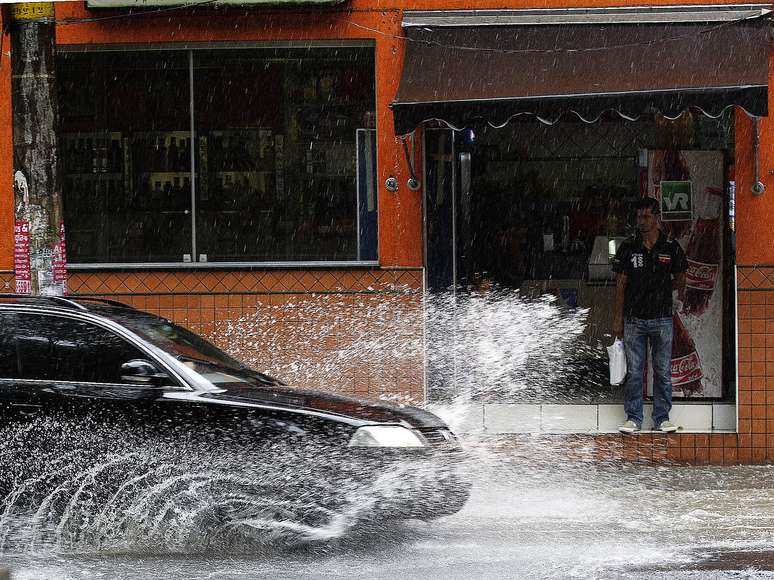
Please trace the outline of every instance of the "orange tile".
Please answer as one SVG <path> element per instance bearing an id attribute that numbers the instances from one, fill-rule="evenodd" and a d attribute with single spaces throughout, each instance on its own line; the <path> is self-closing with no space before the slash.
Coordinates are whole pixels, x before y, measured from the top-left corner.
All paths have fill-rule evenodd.
<path id="1" fill-rule="evenodd" d="M 766 376 L 766 362 L 751 362 L 750 365 L 750 372 L 751 376 L 756 377 L 762 377 Z"/>
<path id="2" fill-rule="evenodd" d="M 766 433 L 767 431 L 766 424 L 766 420 L 751 420 L 751 431 L 753 434 L 758 433 Z"/>
<path id="3" fill-rule="evenodd" d="M 691 463 L 695 462 L 696 454 L 696 449 L 692 447 L 680 447 L 680 454 L 681 460 Z"/>
<path id="4" fill-rule="evenodd" d="M 751 409 L 752 409 L 751 405 L 740 405 L 737 407 L 738 415 L 739 419 L 751 419 Z"/>
<path id="5" fill-rule="evenodd" d="M 174 308 L 174 296 L 166 294 L 168 295 L 159 295 L 159 308 L 164 309 L 169 309 Z"/>
<path id="6" fill-rule="evenodd" d="M 768 349 L 762 348 L 752 348 L 750 351 L 751 361 L 755 362 L 766 361 L 766 350 Z M 742 360 L 742 350 L 739 351 L 740 356 L 740 360 Z"/>
<path id="7" fill-rule="evenodd" d="M 751 318 L 762 319 L 766 318 L 766 305 L 751 305 L 750 308 L 749 315 Z"/>
<path id="8" fill-rule="evenodd" d="M 727 448 L 730 447 L 734 447 L 734 448 L 738 446 L 738 437 L 736 433 L 727 433 L 723 435 L 723 446 Z"/>
<path id="9" fill-rule="evenodd" d="M 766 419 L 766 415 L 767 405 L 753 405 L 751 409 L 751 419 Z"/>
<path id="10" fill-rule="evenodd" d="M 750 304 L 751 298 L 751 292 L 742 290 L 737 292 L 737 301 L 739 305 L 746 304 Z"/>
<path id="11" fill-rule="evenodd" d="M 743 348 L 738 349 L 738 361 L 747 363 L 753 361 L 752 351 L 753 349 Z M 759 349 L 757 350 L 765 351 L 765 349 Z"/>
<path id="12" fill-rule="evenodd" d="M 715 433 L 717 434 L 711 434 L 710 437 L 709 446 L 712 447 L 722 447 L 723 445 L 723 434 L 719 434 Z"/>
<path id="13" fill-rule="evenodd" d="M 738 427 L 737 429 L 739 433 L 748 433 L 748 434 L 752 432 L 752 423 L 751 419 L 744 418 L 740 418 L 738 423 Z"/>
<path id="14" fill-rule="evenodd" d="M 763 348 L 767 347 L 766 335 L 755 335 L 749 334 L 751 335 L 745 335 L 750 337 L 750 346 L 756 348 Z"/>
<path id="15" fill-rule="evenodd" d="M 760 292 L 752 292 L 750 302 L 753 306 L 754 305 L 766 304 L 767 300 L 767 296 L 768 292 L 758 291 Z"/>
<path id="16" fill-rule="evenodd" d="M 705 447 L 696 448 L 695 453 L 695 463 L 698 465 L 705 465 L 709 463 L 709 448 Z"/>
<path id="17" fill-rule="evenodd" d="M 741 447 L 738 450 L 738 459 L 739 463 L 743 465 L 752 463 L 753 450 L 749 448 Z"/>
<path id="18" fill-rule="evenodd" d="M 727 447 L 723 449 L 723 463 L 726 465 L 734 465 L 738 463 L 738 451 L 736 447 Z"/>
<path id="19" fill-rule="evenodd" d="M 752 321 L 748 319 L 741 319 L 737 321 L 737 327 L 739 335 L 746 334 L 752 334 Z"/>
<path id="20" fill-rule="evenodd" d="M 741 449 L 741 447 L 752 447 L 752 435 L 748 434 L 739 434 L 738 439 L 738 445 Z"/>
<path id="21" fill-rule="evenodd" d="M 750 332 L 753 334 L 767 334 L 767 321 L 754 319 L 750 321 Z"/>
<path id="22" fill-rule="evenodd" d="M 753 447 L 751 451 L 752 451 L 752 462 L 756 464 L 760 464 L 765 462 L 766 458 L 766 447 Z"/>
<path id="23" fill-rule="evenodd" d="M 766 391 L 762 390 L 752 390 L 751 393 L 751 402 L 753 406 L 760 405 L 766 405 Z"/>
<path id="24" fill-rule="evenodd" d="M 752 335 L 748 334 L 738 334 L 738 345 L 740 349 L 750 347 L 752 342 Z"/>
<path id="25" fill-rule="evenodd" d="M 738 362 L 738 374 L 740 378 L 745 377 L 751 377 L 751 364 L 753 363 L 747 362 Z"/>
<path id="26" fill-rule="evenodd" d="M 709 449 L 709 463 L 713 465 L 722 465 L 723 461 L 723 452 L 724 452 L 723 448 L 717 448 L 713 447 Z"/>
<path id="27" fill-rule="evenodd" d="M 709 447 L 710 443 L 709 434 L 695 434 L 694 439 L 695 447 Z"/>

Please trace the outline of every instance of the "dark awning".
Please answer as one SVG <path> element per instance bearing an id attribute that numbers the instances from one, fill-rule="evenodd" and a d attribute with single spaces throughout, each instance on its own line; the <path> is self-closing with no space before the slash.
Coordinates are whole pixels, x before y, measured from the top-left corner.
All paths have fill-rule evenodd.
<path id="1" fill-rule="evenodd" d="M 440 120 L 457 129 L 479 119 L 500 127 L 515 115 L 532 114 L 547 122 L 554 122 L 569 110 L 591 122 L 610 109 L 630 118 L 656 111 L 673 118 L 689 107 L 698 107 L 708 115 L 719 116 L 727 106 L 738 105 L 754 117 L 767 115 L 767 88 L 770 41 L 769 5 L 740 5 L 736 6 L 568 10 L 521 10 L 406 13 L 403 24 L 408 38 L 401 82 L 393 108 L 397 135 L 411 132 L 424 121 Z"/>

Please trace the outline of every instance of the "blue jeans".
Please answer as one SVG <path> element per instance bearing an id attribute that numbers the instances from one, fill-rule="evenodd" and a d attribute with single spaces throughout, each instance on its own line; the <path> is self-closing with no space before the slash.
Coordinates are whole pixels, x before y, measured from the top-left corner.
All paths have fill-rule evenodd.
<path id="1" fill-rule="evenodd" d="M 653 410 L 652 417 L 655 426 L 668 419 L 672 404 L 671 361 L 673 330 L 672 317 L 667 318 L 649 319 L 627 318 L 624 325 L 624 340 L 627 364 L 627 375 L 624 390 L 624 409 L 628 418 L 641 426 L 643 419 L 643 374 L 648 342 L 651 348 L 653 375 Z"/>

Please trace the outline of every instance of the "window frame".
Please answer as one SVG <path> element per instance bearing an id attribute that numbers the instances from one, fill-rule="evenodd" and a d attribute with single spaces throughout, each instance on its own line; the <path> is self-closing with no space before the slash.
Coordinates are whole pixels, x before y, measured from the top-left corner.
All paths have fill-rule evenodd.
<path id="1" fill-rule="evenodd" d="M 375 39 L 327 39 L 302 41 L 270 41 L 157 43 L 85 44 L 57 44 L 57 53 L 155 52 L 174 51 L 187 53 L 189 77 L 190 129 L 192 143 L 196 142 L 194 99 L 194 52 L 199 51 L 287 48 L 291 49 L 358 48 L 373 49 L 374 105 L 378 109 L 378 97 L 376 43 Z M 374 174 L 376 201 L 376 260 L 343 260 L 217 261 L 198 262 L 196 235 L 196 185 L 194 174 L 191 180 L 191 219 L 192 223 L 191 242 L 191 261 L 159 262 L 68 262 L 67 267 L 69 271 L 114 270 L 194 270 L 225 269 L 354 268 L 371 268 L 380 266 L 380 239 L 378 234 L 379 210 L 378 166 L 374 166 Z M 377 135 L 374 152 L 378 165 L 379 151 L 379 122 L 377 117 L 374 130 Z M 359 253 L 360 241 L 359 222 L 358 220 L 356 246 Z M 359 191 L 358 187 L 355 211 L 359 218 Z M 357 173 L 358 161 L 357 143 L 354 152 Z M 356 172 L 355 179 L 359 180 Z"/>
<path id="2" fill-rule="evenodd" d="M 178 391 L 193 392 L 194 390 L 177 371 L 154 354 L 140 339 L 117 323 L 95 316 L 91 316 L 86 313 L 74 313 L 44 309 L 17 308 L 0 308 L 0 313 L 23 315 L 54 317 L 92 325 L 112 334 L 139 351 L 149 361 L 168 374 L 174 385 L 166 385 L 162 387 L 152 387 L 160 392 L 171 391 Z M 147 385 L 127 383 L 108 383 L 89 381 L 42 379 L 20 379 L 8 377 L 0 377 L 0 385 L 12 384 L 21 385 L 38 386 L 55 384 L 70 385 L 81 385 L 93 387 L 114 387 L 143 389 L 148 387 Z"/>

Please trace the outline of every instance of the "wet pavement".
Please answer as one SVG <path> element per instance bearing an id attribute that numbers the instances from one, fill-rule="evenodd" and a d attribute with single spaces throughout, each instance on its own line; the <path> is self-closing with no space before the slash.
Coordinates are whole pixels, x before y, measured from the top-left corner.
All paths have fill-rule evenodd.
<path id="1" fill-rule="evenodd" d="M 564 458 L 559 449 L 547 449 L 543 440 L 535 449 L 495 450 L 490 443 L 471 444 L 471 476 L 475 481 L 473 496 L 461 513 L 433 522 L 360 522 L 325 540 L 294 546 L 272 539 L 245 551 L 236 547 L 232 553 L 154 553 L 146 548 L 135 552 L 128 543 L 122 551 L 69 553 L 52 546 L 39 546 L 4 556 L 17 578 L 292 578 L 446 578 L 600 578 L 623 579 L 774 578 L 774 468 L 767 466 L 703 467 L 608 463 Z"/>

